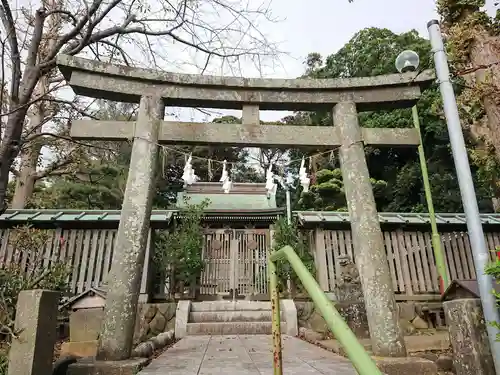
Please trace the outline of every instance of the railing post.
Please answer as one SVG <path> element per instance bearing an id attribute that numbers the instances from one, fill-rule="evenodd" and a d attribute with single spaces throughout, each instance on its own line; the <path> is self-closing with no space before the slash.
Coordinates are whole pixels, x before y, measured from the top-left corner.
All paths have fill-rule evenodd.
<path id="1" fill-rule="evenodd" d="M 274 375 L 283 375 L 282 362 L 281 332 L 280 311 L 280 305 L 278 289 L 278 281 L 276 264 L 272 261 L 268 259 L 268 265 L 270 284 L 270 291 L 272 314 L 272 328 L 273 350 L 273 365 Z"/>
<path id="2" fill-rule="evenodd" d="M 277 280 L 272 277 L 276 274 L 275 262 L 281 259 L 286 259 L 290 264 L 318 310 L 319 310 L 329 328 L 343 347 L 348 357 L 360 375 L 383 375 L 377 367 L 374 361 L 359 342 L 354 334 L 322 290 L 317 282 L 302 262 L 292 247 L 286 246 L 281 249 L 270 254 L 269 259 L 270 278 L 272 291 L 276 290 Z M 279 315 L 275 317 L 276 311 L 273 310 L 273 339 L 275 336 L 275 321 L 279 322 Z M 276 372 L 277 366 L 274 373 L 282 375 L 282 372 Z M 281 350 L 279 359 L 281 360 Z M 275 358 L 275 367 L 276 365 L 276 356 Z M 271 294 L 272 298 L 275 295 Z"/>

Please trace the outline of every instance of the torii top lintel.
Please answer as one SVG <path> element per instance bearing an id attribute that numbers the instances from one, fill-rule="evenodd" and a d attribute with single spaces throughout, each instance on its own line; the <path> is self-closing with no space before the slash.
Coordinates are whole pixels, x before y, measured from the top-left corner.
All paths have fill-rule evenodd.
<path id="1" fill-rule="evenodd" d="M 373 77 L 326 79 L 268 79 L 212 76 L 172 73 L 105 63 L 66 55 L 59 55 L 57 59 L 58 67 L 76 94 L 97 98 L 126 102 L 139 102 L 141 96 L 146 95 L 162 96 L 168 106 L 240 109 L 244 103 L 256 105 L 262 110 L 315 110 L 325 108 L 331 109 L 336 103 L 348 101 L 355 102 L 360 111 L 367 110 L 397 108 L 413 106 L 421 94 L 421 89 L 429 85 L 434 79 L 434 71 L 428 70 L 417 73 L 394 74 Z"/>

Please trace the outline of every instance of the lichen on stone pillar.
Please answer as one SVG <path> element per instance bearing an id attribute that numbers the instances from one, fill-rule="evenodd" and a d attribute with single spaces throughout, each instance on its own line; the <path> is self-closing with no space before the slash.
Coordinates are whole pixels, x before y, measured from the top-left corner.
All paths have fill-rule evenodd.
<path id="1" fill-rule="evenodd" d="M 443 305 L 453 351 L 453 362 L 456 375 L 487 375 L 495 373 L 495 368 L 488 340 L 488 336 L 486 328 L 487 323 L 484 318 L 480 299 L 461 299 L 444 302 Z"/>
<path id="2" fill-rule="evenodd" d="M 334 108 L 333 113 L 334 125 L 339 128 L 341 141 L 340 154 L 340 160 L 344 187 L 351 225 L 356 263 L 360 276 L 371 339 L 373 353 L 378 356 L 390 356 L 397 357 L 406 355 L 406 349 L 403 336 L 399 324 L 399 315 L 391 283 L 390 272 L 371 183 L 363 145 L 361 129 L 359 125 L 356 104 L 352 102 L 338 103 Z"/>
<path id="3" fill-rule="evenodd" d="M 160 122 L 164 116 L 164 104 L 162 98 L 145 96 L 141 98 L 139 111 L 135 129 L 129 170 L 121 213 L 119 226 L 115 242 L 111 269 L 107 279 L 107 294 L 97 356 L 98 360 L 121 360 L 129 358 L 131 354 L 141 279 L 147 243 L 154 192 L 158 152 L 158 137 Z"/>

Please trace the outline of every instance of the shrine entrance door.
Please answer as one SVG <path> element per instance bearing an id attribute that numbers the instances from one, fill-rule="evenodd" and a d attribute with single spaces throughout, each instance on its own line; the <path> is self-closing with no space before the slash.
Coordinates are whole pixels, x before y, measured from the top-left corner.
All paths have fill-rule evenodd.
<path id="1" fill-rule="evenodd" d="M 268 292 L 267 269 L 267 259 L 270 243 L 270 229 L 206 229 L 204 235 L 204 243 L 202 255 L 205 262 L 205 268 L 201 276 L 200 295 L 218 295 L 229 299 L 233 294 L 238 297 L 247 297 L 251 295 L 267 298 Z"/>

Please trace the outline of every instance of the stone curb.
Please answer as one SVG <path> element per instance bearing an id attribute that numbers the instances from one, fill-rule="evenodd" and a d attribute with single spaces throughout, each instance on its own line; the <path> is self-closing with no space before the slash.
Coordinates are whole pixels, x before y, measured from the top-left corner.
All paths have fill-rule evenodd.
<path id="1" fill-rule="evenodd" d="M 174 342 L 175 340 L 174 330 L 170 330 L 166 332 L 163 332 L 152 338 L 136 346 L 136 347 L 132 352 L 132 357 L 138 357 L 147 358 L 153 355 L 154 351 L 157 350 L 162 349 L 168 345 Z"/>

